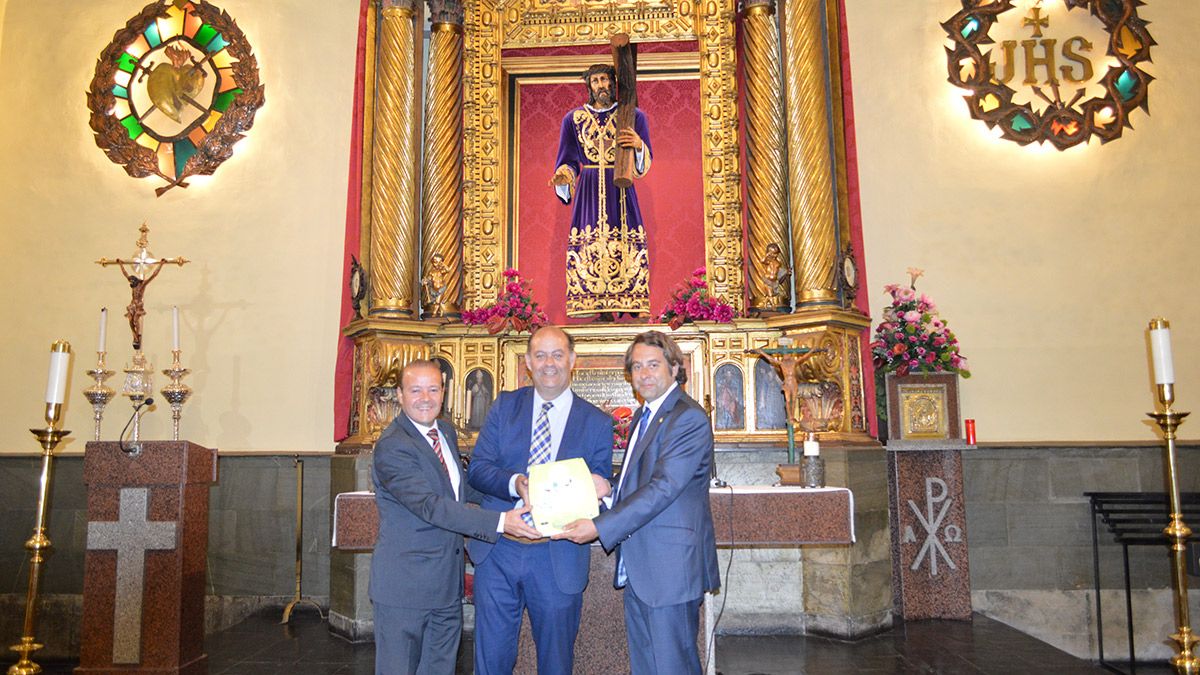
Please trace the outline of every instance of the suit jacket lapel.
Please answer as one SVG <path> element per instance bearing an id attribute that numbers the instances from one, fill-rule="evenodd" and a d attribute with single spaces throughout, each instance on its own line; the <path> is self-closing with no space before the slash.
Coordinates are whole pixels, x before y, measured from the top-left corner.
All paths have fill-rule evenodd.
<path id="1" fill-rule="evenodd" d="M 656 436 L 659 428 L 678 400 L 681 391 L 678 387 L 667 396 L 657 409 L 654 418 L 649 421 L 644 433 L 639 437 L 634 449 L 628 453 L 622 471 L 632 471 L 645 454 L 650 445 L 650 440 Z M 631 488 L 631 481 L 635 476 L 631 474 L 623 485 L 623 491 Z M 639 423 L 643 408 L 632 422 L 635 428 Z"/>
<path id="2" fill-rule="evenodd" d="M 583 405 L 576 405 L 573 400 L 563 433 L 563 437 L 560 441 L 559 450 L 556 460 L 578 457 L 582 456 L 577 452 L 581 447 L 577 444 L 563 442 L 569 438 L 582 438 L 583 410 Z"/>
<path id="3" fill-rule="evenodd" d="M 459 494 L 455 497 L 460 504 L 464 502 L 466 493 L 465 489 L 461 489 L 462 482 L 466 480 L 461 464 L 458 460 L 457 443 L 457 439 L 456 432 L 445 422 L 439 419 L 435 423 L 441 434 L 448 442 L 447 448 L 454 459 L 456 463 L 456 468 L 459 474 L 460 486 Z M 440 462 L 437 465 L 438 471 L 445 475 L 445 484 L 449 486 L 453 494 L 453 486 L 450 481 L 449 476 L 442 469 Z"/>
<path id="4" fill-rule="evenodd" d="M 419 431 L 403 412 L 401 412 L 401 426 L 416 446 L 424 451 L 417 454 L 422 457 L 428 468 L 432 468 L 435 474 L 440 476 L 440 484 L 444 487 L 444 492 L 452 496 L 454 495 L 453 487 L 446 470 L 443 469 L 441 463 L 434 454 L 429 439 Z M 448 433 L 439 426 L 439 430 L 443 437 L 450 438 Z M 435 420 L 435 425 L 439 424 Z"/>
<path id="5" fill-rule="evenodd" d="M 533 408 L 535 400 L 533 387 L 528 387 L 518 390 L 519 398 L 514 409 L 513 432 L 515 436 L 511 446 L 515 454 L 513 466 L 523 473 L 527 470 L 531 444 Z"/>

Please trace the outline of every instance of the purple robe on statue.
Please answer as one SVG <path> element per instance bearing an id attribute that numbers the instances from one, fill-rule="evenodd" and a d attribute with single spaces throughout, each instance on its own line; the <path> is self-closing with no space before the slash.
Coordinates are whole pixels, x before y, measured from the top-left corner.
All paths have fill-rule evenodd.
<path id="1" fill-rule="evenodd" d="M 605 312 L 649 313 L 648 260 L 645 231 L 634 188 L 617 188 L 613 182 L 616 151 L 615 105 L 600 111 L 586 105 L 568 112 L 563 119 L 556 168 L 568 166 L 577 178 L 575 186 L 558 186 L 555 191 L 565 204 L 574 200 L 566 258 L 566 308 L 568 316 L 579 317 Z M 652 164 L 648 123 L 641 109 L 635 111 L 634 130 L 646 145 L 635 159 L 634 177 L 639 179 L 646 174 Z"/>

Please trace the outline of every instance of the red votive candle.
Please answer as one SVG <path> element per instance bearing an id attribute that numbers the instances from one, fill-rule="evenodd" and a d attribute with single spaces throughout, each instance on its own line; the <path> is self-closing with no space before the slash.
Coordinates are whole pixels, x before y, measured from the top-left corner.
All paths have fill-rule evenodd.
<path id="1" fill-rule="evenodd" d="M 965 440 L 968 445 L 976 445 L 976 427 L 974 419 L 964 419 L 965 429 Z"/>

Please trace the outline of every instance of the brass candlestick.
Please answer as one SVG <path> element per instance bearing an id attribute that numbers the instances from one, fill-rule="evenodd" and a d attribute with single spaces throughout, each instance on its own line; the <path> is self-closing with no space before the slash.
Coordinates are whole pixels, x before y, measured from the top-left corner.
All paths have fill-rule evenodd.
<path id="1" fill-rule="evenodd" d="M 99 441 L 101 436 L 101 427 L 104 408 L 115 394 L 114 390 L 106 385 L 105 381 L 114 374 L 114 371 L 106 369 L 106 351 L 97 352 L 98 359 L 95 367 L 86 373 L 96 381 L 94 385 L 84 390 L 85 397 L 92 405 L 94 413 L 94 440 Z"/>
<path id="2" fill-rule="evenodd" d="M 1195 655 L 1193 648 L 1197 641 L 1190 627 L 1186 565 L 1186 543 L 1192 531 L 1183 521 L 1178 475 L 1176 443 L 1176 430 L 1189 413 L 1173 411 L 1171 406 L 1174 400 L 1173 383 L 1157 385 L 1158 400 L 1163 410 L 1148 414 L 1158 425 L 1162 431 L 1166 442 L 1164 460 L 1167 470 L 1167 486 L 1170 502 L 1170 523 L 1163 531 L 1170 543 L 1172 562 L 1172 578 L 1175 595 L 1174 600 L 1177 632 L 1168 636 L 1179 645 L 1178 652 L 1170 661 L 1177 673 L 1192 675 L 1200 673 L 1200 658 Z"/>
<path id="3" fill-rule="evenodd" d="M 42 671 L 41 667 L 28 658 L 31 653 L 44 647 L 35 641 L 34 631 L 38 590 L 41 566 L 45 559 L 44 552 L 52 546 L 46 534 L 46 506 L 52 478 L 52 463 L 54 448 L 71 432 L 57 428 L 61 413 L 62 404 L 47 403 L 45 414 L 46 428 L 30 429 L 42 447 L 42 465 L 34 529 L 31 538 L 23 545 L 30 553 L 28 584 L 22 637 L 20 643 L 9 648 L 21 655 L 19 661 L 8 669 L 7 675 L 33 675 Z"/>
<path id="4" fill-rule="evenodd" d="M 131 364 L 126 366 L 124 372 L 126 376 L 122 393 L 135 405 L 135 411 L 132 423 L 132 441 L 137 442 L 140 437 L 140 418 L 142 411 L 140 404 L 149 397 L 152 392 L 153 367 L 140 349 L 135 349 Z"/>
<path id="5" fill-rule="evenodd" d="M 189 374 L 190 370 L 182 367 L 180 360 L 181 351 L 177 349 L 172 351 L 173 357 L 173 363 L 171 368 L 165 369 L 161 372 L 171 379 L 171 383 L 159 391 L 169 403 L 172 411 L 173 429 L 173 440 L 179 440 L 179 426 L 182 407 L 193 391 L 181 382 L 182 378 Z"/>

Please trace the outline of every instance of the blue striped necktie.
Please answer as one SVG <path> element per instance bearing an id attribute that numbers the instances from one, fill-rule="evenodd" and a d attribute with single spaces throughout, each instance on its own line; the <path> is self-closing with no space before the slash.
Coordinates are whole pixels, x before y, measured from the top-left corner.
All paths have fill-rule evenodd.
<path id="1" fill-rule="evenodd" d="M 550 423 L 548 417 L 548 413 L 554 404 L 548 401 L 543 403 L 533 431 L 529 462 L 529 466 L 539 465 L 550 461 L 551 444 Z"/>

